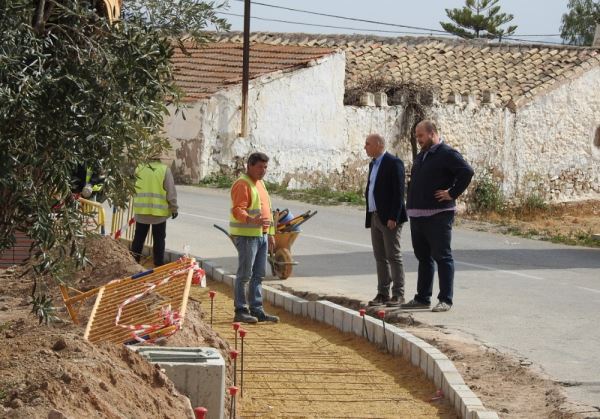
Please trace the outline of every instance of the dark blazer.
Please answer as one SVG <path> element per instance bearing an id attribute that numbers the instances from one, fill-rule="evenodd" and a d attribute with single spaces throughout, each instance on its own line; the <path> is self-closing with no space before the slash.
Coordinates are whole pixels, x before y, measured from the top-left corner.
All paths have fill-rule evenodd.
<path id="1" fill-rule="evenodd" d="M 385 152 L 379 167 L 373 188 L 375 204 L 377 208 L 377 214 L 383 224 L 387 224 L 387 220 L 394 220 L 399 224 L 406 222 L 407 218 L 404 201 L 405 191 L 405 171 L 403 162 L 398 158 L 386 152 Z M 368 194 L 370 186 L 370 178 L 373 162 L 369 166 L 369 175 L 365 192 L 365 198 L 367 202 L 365 227 L 370 229 L 371 223 L 371 219 L 368 206 Z"/>
<path id="2" fill-rule="evenodd" d="M 412 209 L 435 209 L 450 208 L 455 206 L 455 199 L 463 193 L 469 184 L 474 174 L 473 170 L 460 153 L 443 142 L 434 151 L 430 151 L 423 162 L 424 152 L 420 152 L 415 159 L 411 172 L 411 177 L 407 197 L 407 208 Z M 453 200 L 440 202 L 434 196 L 435 190 L 448 190 Z"/>

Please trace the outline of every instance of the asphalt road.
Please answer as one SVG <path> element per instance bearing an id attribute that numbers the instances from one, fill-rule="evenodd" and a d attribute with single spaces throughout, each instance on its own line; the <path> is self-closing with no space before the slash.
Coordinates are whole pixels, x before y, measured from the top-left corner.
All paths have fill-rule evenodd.
<path id="1" fill-rule="evenodd" d="M 415 312 L 415 318 L 420 321 L 469 334 L 487 345 L 529 360 L 555 380 L 572 384 L 565 389 L 572 400 L 594 406 L 600 406 L 600 260 L 600 249 L 565 246 L 507 236 L 471 231 L 456 226 L 453 237 L 453 248 L 456 264 L 454 307 L 447 313 Z M 318 210 L 318 214 L 302 226 L 302 232 L 292 248 L 292 254 L 299 263 L 287 281 L 269 279 L 269 283 L 281 283 L 296 290 L 368 300 L 376 295 L 375 267 L 368 230 L 364 229 L 364 211 L 354 207 L 322 207 L 273 197 L 273 207 L 288 208 L 297 216 L 309 209 Z M 212 227 L 214 223 L 227 227 L 229 203 L 228 191 L 179 186 L 180 217 L 167 225 L 167 248 L 181 251 L 184 245 L 190 245 L 192 254 L 212 260 L 230 272 L 236 271 L 236 255 L 234 247 L 223 233 Z M 402 241 L 406 280 L 406 298 L 411 298 L 416 289 L 416 263 L 410 243 L 409 226 L 405 224 Z"/>

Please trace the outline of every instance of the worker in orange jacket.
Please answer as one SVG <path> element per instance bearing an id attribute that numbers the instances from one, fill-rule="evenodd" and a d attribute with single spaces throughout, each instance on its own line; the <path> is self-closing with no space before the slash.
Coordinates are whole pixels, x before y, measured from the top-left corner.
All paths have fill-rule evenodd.
<path id="1" fill-rule="evenodd" d="M 255 323 L 260 322 L 279 322 L 279 317 L 265 313 L 263 306 L 262 293 L 262 281 L 265 275 L 268 250 L 273 249 L 275 229 L 274 225 L 270 198 L 263 181 L 267 168 L 269 157 L 263 153 L 256 153 L 249 155 L 246 173 L 241 175 L 233 185 L 231 189 L 231 205 L 229 229 L 238 252 L 238 267 L 234 287 L 235 322 Z"/>

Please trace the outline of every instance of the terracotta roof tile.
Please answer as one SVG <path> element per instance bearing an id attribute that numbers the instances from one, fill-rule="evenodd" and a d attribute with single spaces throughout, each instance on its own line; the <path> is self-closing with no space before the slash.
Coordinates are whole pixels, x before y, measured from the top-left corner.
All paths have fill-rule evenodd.
<path id="1" fill-rule="evenodd" d="M 205 44 L 197 47 L 190 43 L 185 44 L 187 54 L 176 48 L 172 61 L 174 65 L 174 75 L 176 83 L 186 94 L 184 100 L 191 101 L 209 97 L 219 90 L 237 83 L 241 83 L 242 77 L 242 45 L 240 36 L 235 35 L 231 37 L 232 42 L 222 42 Z M 255 78 L 271 72 L 280 71 L 288 71 L 307 66 L 312 61 L 333 53 L 335 49 L 288 45 L 252 44 L 250 58 L 250 77 Z M 290 40 L 280 38 L 285 42 Z"/>
<path id="2" fill-rule="evenodd" d="M 600 65 L 600 49 L 580 47 L 528 45 L 488 43 L 427 37 L 406 37 L 392 38 L 356 35 L 329 35 L 278 33 L 254 33 L 251 39 L 257 43 L 270 44 L 284 40 L 290 45 L 302 46 L 310 44 L 321 45 L 342 49 L 346 54 L 346 88 L 355 88 L 365 82 L 390 79 L 399 83 L 406 82 L 405 78 L 438 92 L 440 101 L 446 102 L 450 94 L 458 91 L 477 95 L 475 99 L 480 101 L 483 90 L 495 92 L 505 106 L 512 98 L 512 103 L 524 103 L 518 99 L 543 92 L 559 80 L 574 77 L 589 68 Z M 216 41 L 225 43 L 232 42 L 241 37 L 237 34 L 216 34 Z"/>

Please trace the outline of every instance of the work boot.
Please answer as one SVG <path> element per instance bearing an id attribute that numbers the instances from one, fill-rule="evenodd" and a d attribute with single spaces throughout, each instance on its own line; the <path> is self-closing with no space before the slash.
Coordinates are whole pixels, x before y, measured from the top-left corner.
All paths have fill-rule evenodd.
<path id="1" fill-rule="evenodd" d="M 405 302 L 404 297 L 400 296 L 392 296 L 391 298 L 386 304 L 387 307 L 397 307 L 404 303 Z"/>
<path id="2" fill-rule="evenodd" d="M 251 315 L 246 311 L 236 311 L 233 322 L 253 323 L 257 323 L 258 319 L 255 317 Z"/>
<path id="3" fill-rule="evenodd" d="M 430 308 L 430 304 L 426 304 L 421 302 L 414 299 L 405 304 L 401 304 L 402 309 L 426 309 Z"/>
<path id="4" fill-rule="evenodd" d="M 387 296 L 382 294 L 377 294 L 375 298 L 367 303 L 370 306 L 379 306 L 384 305 L 391 299 Z"/>
<path id="5" fill-rule="evenodd" d="M 264 310 L 260 309 L 255 309 L 257 310 L 252 310 L 250 311 L 251 315 L 257 318 L 258 322 L 269 322 L 278 323 L 279 321 L 279 317 L 274 315 L 267 314 Z"/>

